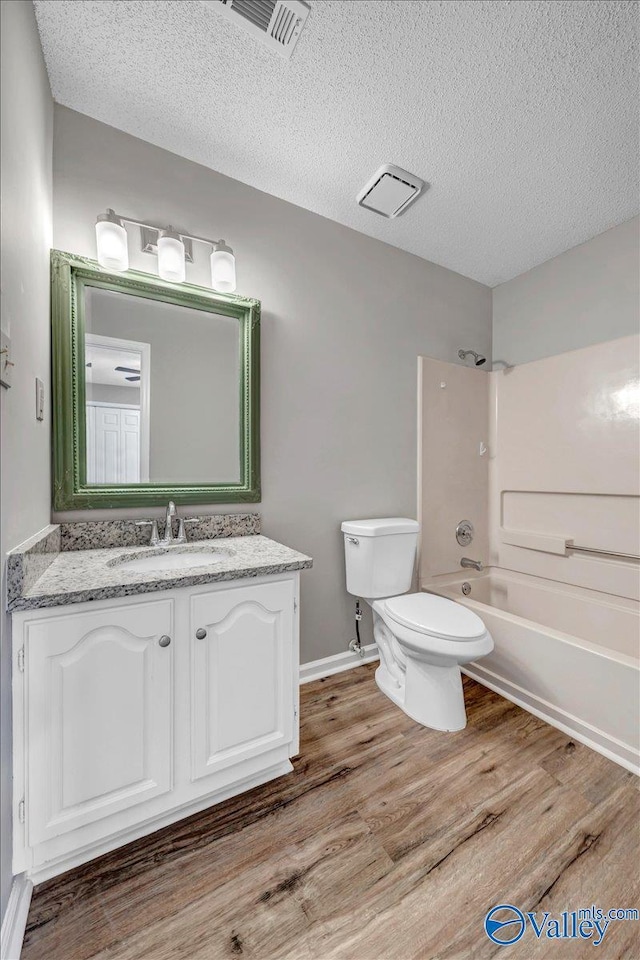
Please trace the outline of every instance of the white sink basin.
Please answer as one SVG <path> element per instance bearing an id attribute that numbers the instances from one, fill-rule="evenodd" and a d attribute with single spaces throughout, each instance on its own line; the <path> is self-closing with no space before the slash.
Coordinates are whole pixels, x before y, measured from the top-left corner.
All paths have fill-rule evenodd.
<path id="1" fill-rule="evenodd" d="M 147 552 L 143 555 L 136 554 L 117 559 L 109 565 L 121 567 L 129 571 L 143 571 L 152 572 L 159 571 L 180 570 L 197 567 L 208 566 L 225 561 L 230 555 L 230 551 L 221 549 L 217 547 L 170 547 L 151 552 Z"/>

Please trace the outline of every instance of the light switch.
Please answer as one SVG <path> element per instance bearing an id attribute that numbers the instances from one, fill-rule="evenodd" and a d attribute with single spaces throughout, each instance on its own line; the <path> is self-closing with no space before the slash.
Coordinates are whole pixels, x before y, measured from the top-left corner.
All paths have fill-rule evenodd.
<path id="1" fill-rule="evenodd" d="M 7 333 L 0 331 L 0 383 L 3 387 L 7 388 L 11 387 L 12 372 L 14 365 L 11 356 L 11 340 Z"/>
<path id="2" fill-rule="evenodd" d="M 44 385 L 43 381 L 36 377 L 36 418 L 39 422 L 44 420 Z"/>

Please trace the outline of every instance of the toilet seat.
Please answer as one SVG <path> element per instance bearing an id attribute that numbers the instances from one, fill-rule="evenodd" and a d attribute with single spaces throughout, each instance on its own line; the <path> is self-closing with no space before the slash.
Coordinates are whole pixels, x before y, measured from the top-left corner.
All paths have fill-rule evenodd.
<path id="1" fill-rule="evenodd" d="M 384 602 L 384 610 L 389 619 L 417 633 L 432 637 L 455 641 L 468 641 L 477 640 L 486 634 L 486 627 L 480 618 L 466 607 L 446 598 L 427 593 L 413 593 L 390 598 Z"/>

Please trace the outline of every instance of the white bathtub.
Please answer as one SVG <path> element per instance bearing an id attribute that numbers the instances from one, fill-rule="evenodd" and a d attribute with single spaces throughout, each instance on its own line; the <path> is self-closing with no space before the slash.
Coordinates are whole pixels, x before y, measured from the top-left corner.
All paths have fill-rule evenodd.
<path id="1" fill-rule="evenodd" d="M 461 602 L 479 614 L 494 638 L 495 648 L 492 654 L 463 668 L 468 675 L 636 773 L 640 773 L 640 610 L 638 602 L 492 567 L 488 573 L 472 578 L 463 574 L 435 579 L 427 589 Z M 472 587 L 468 597 L 461 590 L 464 581 Z"/>

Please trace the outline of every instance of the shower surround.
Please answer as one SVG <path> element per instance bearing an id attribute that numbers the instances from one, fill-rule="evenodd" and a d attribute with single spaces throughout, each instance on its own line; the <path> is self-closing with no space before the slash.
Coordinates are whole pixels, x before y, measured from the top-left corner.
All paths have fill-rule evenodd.
<path id="1" fill-rule="evenodd" d="M 453 597 L 481 614 L 494 638 L 495 652 L 465 672 L 637 773 L 640 754 L 639 660 L 640 538 L 640 338 L 634 335 L 490 373 L 424 358 L 419 361 L 419 498 L 421 529 L 420 588 Z M 462 548 L 455 540 L 455 527 L 464 518 L 476 527 L 473 543 Z M 483 561 L 486 568 L 480 573 L 459 570 L 462 555 Z M 466 597 L 462 583 L 471 585 Z"/>

